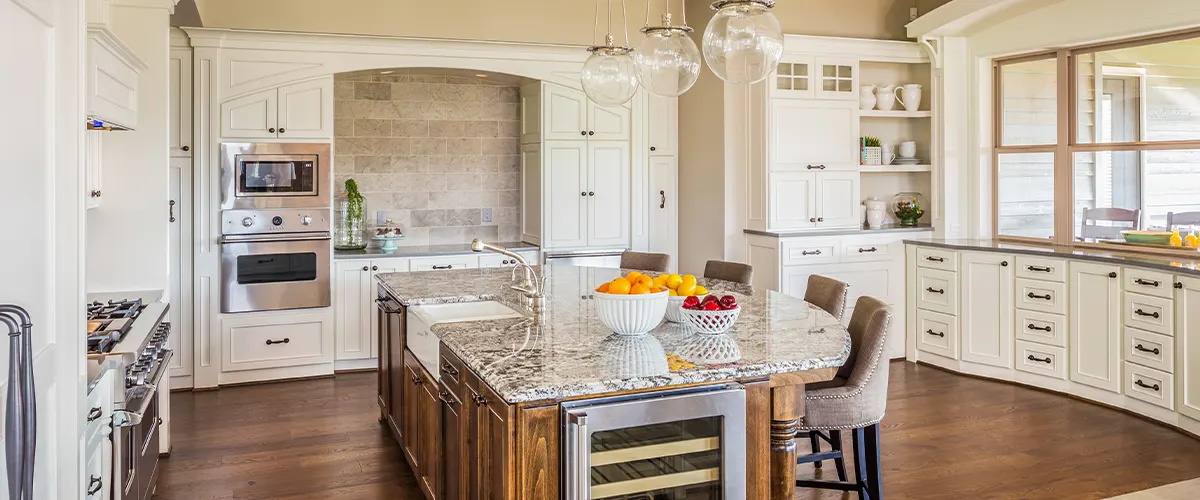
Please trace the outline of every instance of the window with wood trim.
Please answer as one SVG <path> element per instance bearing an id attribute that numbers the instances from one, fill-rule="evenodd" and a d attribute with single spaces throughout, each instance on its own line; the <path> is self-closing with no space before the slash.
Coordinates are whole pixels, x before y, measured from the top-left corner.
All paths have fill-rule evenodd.
<path id="1" fill-rule="evenodd" d="M 1007 239 L 1034 239 L 1065 244 L 1121 238 L 1121 231 L 1131 229 L 1169 229 L 1177 225 L 1183 235 L 1195 228 L 1200 234 L 1200 32 L 1193 31 L 997 60 L 994 67 L 995 105 L 993 176 L 995 206 L 993 224 L 996 237 Z"/>

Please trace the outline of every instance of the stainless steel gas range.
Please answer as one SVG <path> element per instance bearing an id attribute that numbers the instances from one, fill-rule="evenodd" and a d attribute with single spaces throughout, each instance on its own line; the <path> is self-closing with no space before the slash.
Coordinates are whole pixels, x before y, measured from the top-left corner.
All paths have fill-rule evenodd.
<path id="1" fill-rule="evenodd" d="M 168 371 L 173 351 L 167 348 L 171 323 L 163 321 L 169 306 L 163 303 L 144 303 L 139 299 L 94 302 L 88 306 L 88 358 L 100 363 L 115 362 L 123 371 L 124 377 L 115 395 L 115 408 L 112 419 L 113 466 L 111 486 L 113 500 L 145 500 L 152 496 L 157 478 L 163 420 L 161 416 L 169 407 Z"/>

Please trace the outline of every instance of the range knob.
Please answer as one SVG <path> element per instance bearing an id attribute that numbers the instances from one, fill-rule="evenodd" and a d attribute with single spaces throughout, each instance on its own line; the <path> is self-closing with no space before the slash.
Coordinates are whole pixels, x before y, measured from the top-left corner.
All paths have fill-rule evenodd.
<path id="1" fill-rule="evenodd" d="M 312 216 L 308 215 L 304 215 L 302 216 L 301 217 L 301 224 L 307 226 L 312 224 L 313 220 Z"/>
<path id="2" fill-rule="evenodd" d="M 248 228 L 252 226 L 253 226 L 254 222 L 253 218 L 249 217 L 246 217 L 241 220 L 243 226 Z"/>
<path id="3" fill-rule="evenodd" d="M 283 218 L 280 216 L 276 216 L 272 218 L 271 223 L 275 226 L 281 226 L 284 222 Z"/>

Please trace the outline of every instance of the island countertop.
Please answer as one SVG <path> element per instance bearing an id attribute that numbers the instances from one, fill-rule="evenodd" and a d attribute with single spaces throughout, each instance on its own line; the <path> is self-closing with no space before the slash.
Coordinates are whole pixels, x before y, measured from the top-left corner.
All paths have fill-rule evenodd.
<path id="1" fill-rule="evenodd" d="M 698 335 L 677 324 L 665 322 L 645 337 L 623 337 L 614 334 L 600 323 L 594 312 L 593 288 L 626 272 L 616 269 L 563 266 L 538 267 L 547 273 L 547 307 L 540 322 L 530 317 L 499 320 L 437 324 L 431 331 L 488 385 L 510 404 L 549 400 L 642 389 L 764 376 L 842 366 L 850 354 L 850 337 L 845 328 L 830 314 L 801 300 L 774 291 L 718 280 L 699 280 L 713 293 L 735 295 L 742 308 L 739 320 L 727 334 L 715 336 Z M 509 290 L 510 269 L 472 269 L 380 274 L 377 280 L 403 306 L 488 300 L 499 300 L 517 309 L 518 294 Z M 675 370 L 654 368 L 666 354 L 676 354 L 695 365 Z"/>
<path id="2" fill-rule="evenodd" d="M 931 240 L 905 240 L 905 244 L 960 250 L 1020 254 L 1044 257 L 1055 257 L 1148 268 L 1174 273 L 1200 277 L 1200 251 L 1194 257 L 1181 251 L 1179 256 L 1141 253 L 1124 249 L 1114 243 L 1111 251 L 1099 248 L 1083 247 L 1074 247 L 1059 245 L 1034 245 L 999 241 L 991 239 L 933 239 Z"/>

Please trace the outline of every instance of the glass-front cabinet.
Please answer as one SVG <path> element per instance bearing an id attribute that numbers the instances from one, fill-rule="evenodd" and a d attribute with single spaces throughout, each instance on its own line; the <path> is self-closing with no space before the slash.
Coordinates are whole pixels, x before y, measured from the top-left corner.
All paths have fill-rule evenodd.
<path id="1" fill-rule="evenodd" d="M 563 407 L 566 496 L 568 500 L 603 499 L 630 500 L 689 500 L 734 498 L 745 491 L 745 390 L 739 386 L 724 386 L 696 391 L 671 392 L 650 397 L 636 396 L 568 404 Z"/>

